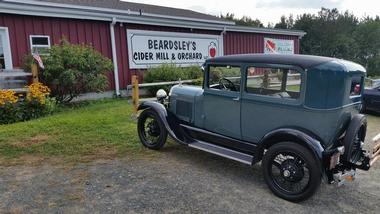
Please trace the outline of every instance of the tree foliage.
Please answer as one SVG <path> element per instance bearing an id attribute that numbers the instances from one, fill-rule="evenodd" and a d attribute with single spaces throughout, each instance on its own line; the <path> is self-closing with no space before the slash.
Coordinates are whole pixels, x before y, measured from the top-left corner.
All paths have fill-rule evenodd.
<path id="1" fill-rule="evenodd" d="M 248 16 L 244 16 L 240 18 L 236 18 L 234 14 L 232 13 L 228 13 L 225 15 L 221 14 L 220 17 L 221 18 L 231 21 L 235 22 L 238 25 L 244 26 L 259 27 L 263 27 L 263 25 L 261 21 L 257 19 L 252 19 L 252 18 Z"/>
<path id="2" fill-rule="evenodd" d="M 280 19 L 280 22 L 275 25 L 274 28 L 285 29 L 292 29 L 294 25 L 294 22 L 293 15 L 290 15 L 289 18 L 286 18 L 286 16 L 282 15 Z"/>

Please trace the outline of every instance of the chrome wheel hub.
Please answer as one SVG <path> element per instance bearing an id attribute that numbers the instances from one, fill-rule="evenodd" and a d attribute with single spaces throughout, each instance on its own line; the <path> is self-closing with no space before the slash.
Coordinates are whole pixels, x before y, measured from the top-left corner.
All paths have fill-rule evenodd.
<path id="1" fill-rule="evenodd" d="M 285 177 L 289 177 L 290 175 L 290 171 L 288 170 L 284 170 L 283 175 Z"/>

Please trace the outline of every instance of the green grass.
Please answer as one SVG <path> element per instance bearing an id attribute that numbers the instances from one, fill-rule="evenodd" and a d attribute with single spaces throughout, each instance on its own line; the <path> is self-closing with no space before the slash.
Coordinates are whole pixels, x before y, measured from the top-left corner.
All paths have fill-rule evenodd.
<path id="1" fill-rule="evenodd" d="M 101 156 L 105 154 L 122 155 L 131 152 L 142 150 L 142 147 L 139 142 L 136 130 L 136 122 L 131 119 L 132 111 L 132 106 L 125 100 L 105 100 L 101 101 L 91 102 L 87 105 L 79 107 L 73 109 L 65 108 L 60 112 L 48 117 L 30 121 L 0 126 L 0 159 L 7 160 L 17 159 L 26 155 L 46 158 L 53 157 L 63 157 L 67 159 L 77 160 L 87 156 Z"/>

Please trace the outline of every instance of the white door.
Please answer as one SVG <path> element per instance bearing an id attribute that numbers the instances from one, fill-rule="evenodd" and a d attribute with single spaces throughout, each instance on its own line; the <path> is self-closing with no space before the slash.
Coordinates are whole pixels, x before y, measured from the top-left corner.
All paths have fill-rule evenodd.
<path id="1" fill-rule="evenodd" d="M 8 28 L 4 27 L 0 27 L 0 69 L 13 69 L 11 52 L 10 47 L 10 43 L 9 39 Z"/>

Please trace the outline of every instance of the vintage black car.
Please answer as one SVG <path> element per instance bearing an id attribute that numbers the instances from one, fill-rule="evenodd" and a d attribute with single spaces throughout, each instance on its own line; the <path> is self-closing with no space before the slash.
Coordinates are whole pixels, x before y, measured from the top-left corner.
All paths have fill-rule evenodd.
<path id="1" fill-rule="evenodd" d="M 366 70 L 361 66 L 352 62 L 331 58 L 302 55 L 281 55 L 249 54 L 218 57 L 206 60 L 204 66 L 204 82 L 202 87 L 178 85 L 172 87 L 167 98 L 165 91 L 159 90 L 157 94 L 158 102 L 143 102 L 139 107 L 140 112 L 137 128 L 139 137 L 143 145 L 151 149 L 160 149 L 165 143 L 168 135 L 180 144 L 235 160 L 245 164 L 252 165 L 261 161 L 265 181 L 274 194 L 287 200 L 294 201 L 304 200 L 312 196 L 324 178 L 330 183 L 341 184 L 345 181 L 354 179 L 356 169 L 368 170 L 379 157 L 380 144 L 375 147 L 373 158 L 363 150 L 367 125 L 366 116 L 359 114 Z"/>
<path id="2" fill-rule="evenodd" d="M 372 87 L 368 88 L 366 88 L 363 94 L 363 111 L 370 111 L 380 113 L 380 80 L 376 80 Z"/>

